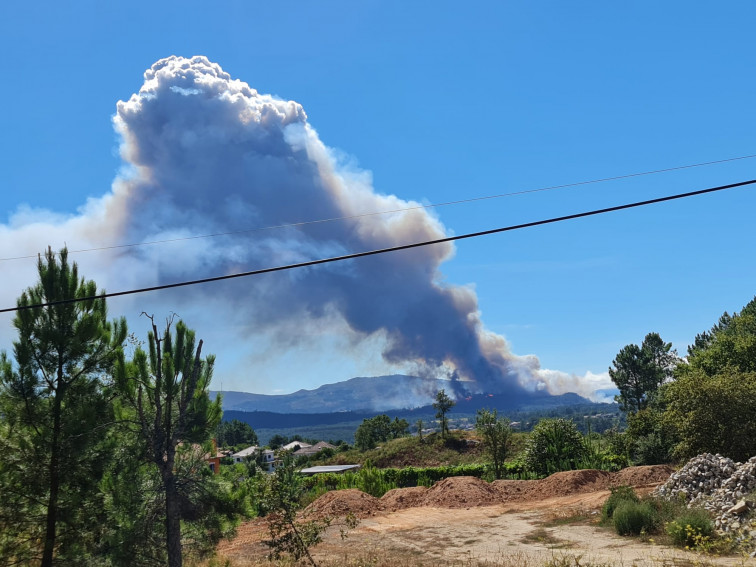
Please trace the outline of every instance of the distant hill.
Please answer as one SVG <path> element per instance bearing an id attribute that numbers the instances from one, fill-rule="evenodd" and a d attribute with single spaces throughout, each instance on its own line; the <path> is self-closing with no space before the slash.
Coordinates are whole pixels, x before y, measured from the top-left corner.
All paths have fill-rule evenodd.
<path id="1" fill-rule="evenodd" d="M 287 395 L 268 395 L 229 391 L 222 392 L 224 411 L 267 412 L 282 414 L 319 414 L 341 412 L 353 412 L 359 414 L 373 414 L 387 411 L 406 410 L 417 410 L 431 404 L 437 391 L 443 388 L 449 392 L 455 387 L 449 380 L 433 379 L 402 375 L 376 377 L 361 377 L 322 386 L 313 390 L 301 390 Z M 518 392 L 517 394 L 505 393 L 466 396 L 457 400 L 460 411 L 463 407 L 473 413 L 479 407 L 489 407 L 504 410 L 541 408 L 590 403 L 590 401 L 576 394 L 565 394 L 556 396 L 543 392 Z M 211 392 L 213 397 L 218 392 Z"/>
<path id="2" fill-rule="evenodd" d="M 224 419 L 228 420 L 235 419 L 249 423 L 254 428 L 288 428 L 309 427 L 317 425 L 332 425 L 346 423 L 357 423 L 383 412 L 390 412 L 391 417 L 405 418 L 412 423 L 418 419 L 433 420 L 436 411 L 430 404 L 422 407 L 391 410 L 355 411 L 306 413 L 298 412 L 247 411 L 228 409 L 224 409 Z M 531 400 L 529 404 L 514 404 L 504 396 L 477 395 L 466 399 L 458 400 L 451 412 L 454 416 L 465 415 L 474 415 L 480 408 L 496 409 L 502 412 L 523 412 L 540 411 L 575 406 L 601 407 L 605 404 L 594 404 L 575 394 L 566 394 L 559 396 L 546 396 L 537 400 Z"/>
<path id="3" fill-rule="evenodd" d="M 313 390 L 301 390 L 287 395 L 265 395 L 231 391 L 222 392 L 224 410 L 255 411 L 263 411 L 279 413 L 324 413 L 354 411 L 359 412 L 369 412 L 418 407 L 429 404 L 437 391 L 442 388 L 449 389 L 450 381 L 427 379 L 403 375 L 392 375 L 377 377 L 359 377 L 344 381 L 321 386 Z"/>
<path id="4" fill-rule="evenodd" d="M 529 404 L 516 404 L 506 396 L 479 395 L 459 400 L 449 414 L 452 428 L 461 428 L 474 422 L 476 411 L 481 408 L 498 409 L 501 415 L 519 423 L 518 429 L 528 431 L 541 417 L 564 417 L 575 420 L 581 431 L 586 432 L 589 426 L 592 431 L 602 432 L 621 417 L 616 404 L 591 403 L 574 394 L 566 394 L 562 396 L 546 396 L 529 400 Z M 261 443 L 265 444 L 274 433 L 289 436 L 297 434 L 316 439 L 335 440 L 340 439 L 352 444 L 354 432 L 361 422 L 380 413 L 386 413 L 392 418 L 397 417 L 406 419 L 410 424 L 415 424 L 419 418 L 430 428 L 436 425 L 435 410 L 431 405 L 416 408 L 367 412 L 297 413 L 279 413 L 264 411 L 252 411 L 224 410 L 224 419 L 229 421 L 235 419 L 250 424 L 258 434 Z"/>

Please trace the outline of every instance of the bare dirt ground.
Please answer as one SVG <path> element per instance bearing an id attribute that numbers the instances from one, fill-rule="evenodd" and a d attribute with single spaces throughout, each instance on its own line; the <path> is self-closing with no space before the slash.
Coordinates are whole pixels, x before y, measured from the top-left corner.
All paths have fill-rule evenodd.
<path id="1" fill-rule="evenodd" d="M 615 473 L 596 471 L 575 471 L 560 473 L 539 481 L 497 481 L 491 484 L 472 477 L 447 478 L 429 489 L 420 487 L 392 490 L 379 500 L 354 489 L 327 493 L 304 511 L 310 518 L 339 517 L 350 511 L 362 520 L 344 541 L 336 528 L 329 529 L 324 539 L 313 551 L 314 557 L 330 564 L 348 564 L 355 557 L 402 557 L 402 565 L 542 565 L 549 560 L 567 557 L 579 557 L 577 565 L 589 565 L 691 567 L 699 565 L 756 565 L 756 561 L 735 557 L 710 557 L 634 538 L 617 536 L 612 530 L 596 525 L 600 509 L 612 486 L 628 483 L 643 495 L 668 478 L 672 470 L 667 467 L 635 467 Z M 219 555 L 233 560 L 265 557 L 267 550 L 261 542 L 267 535 L 264 521 L 257 520 L 241 526 L 237 538 L 220 546 Z"/>

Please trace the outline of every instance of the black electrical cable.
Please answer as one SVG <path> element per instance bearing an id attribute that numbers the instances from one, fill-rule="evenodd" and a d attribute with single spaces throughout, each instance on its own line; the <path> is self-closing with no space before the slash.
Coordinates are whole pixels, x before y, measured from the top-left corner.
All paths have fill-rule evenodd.
<path id="1" fill-rule="evenodd" d="M 387 248 L 379 249 L 316 260 L 219 276 L 110 293 L 106 293 L 88 297 L 68 299 L 40 304 L 19 306 L 11 308 L 0 309 L 1 313 L 59 305 L 135 294 L 213 282 L 305 267 L 387 253 L 499 233 L 586 217 L 701 195 L 749 185 L 756 184 L 756 179 L 636 202 L 558 217 L 448 237 Z"/>

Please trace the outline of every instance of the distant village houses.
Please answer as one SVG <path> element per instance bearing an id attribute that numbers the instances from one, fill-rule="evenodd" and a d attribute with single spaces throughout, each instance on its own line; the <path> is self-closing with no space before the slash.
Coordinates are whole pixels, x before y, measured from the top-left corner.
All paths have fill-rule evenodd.
<path id="1" fill-rule="evenodd" d="M 279 461 L 276 457 L 276 452 L 270 449 L 262 449 L 257 446 L 251 446 L 231 455 L 234 463 L 243 463 L 249 459 L 256 459 L 260 456 L 260 463 L 266 472 L 271 473 L 275 472 L 277 465 Z M 289 451 L 297 458 L 313 456 L 325 449 L 335 450 L 338 448 L 333 445 L 322 441 L 313 445 L 299 441 L 294 441 L 280 448 L 283 451 Z"/>

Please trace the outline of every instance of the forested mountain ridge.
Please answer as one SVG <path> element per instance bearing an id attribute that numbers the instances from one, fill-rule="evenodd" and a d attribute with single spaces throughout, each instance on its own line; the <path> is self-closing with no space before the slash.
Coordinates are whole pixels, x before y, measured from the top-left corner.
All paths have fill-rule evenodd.
<path id="1" fill-rule="evenodd" d="M 280 395 L 270 395 L 231 391 L 223 392 L 211 392 L 211 396 L 222 393 L 224 411 L 234 410 L 250 412 L 259 411 L 289 414 L 306 414 L 344 412 L 368 413 L 419 408 L 430 405 L 437 391 L 444 389 L 451 392 L 455 386 L 464 388 L 464 383 L 453 383 L 449 380 L 426 378 L 402 375 L 375 377 L 358 377 L 343 381 L 324 385 L 312 390 L 303 389 L 290 394 Z M 473 402 L 483 407 L 494 407 L 504 410 L 586 404 L 591 402 L 576 394 L 553 395 L 543 392 L 523 393 L 519 392 L 515 395 L 508 393 L 495 393 L 467 396 L 458 403 Z"/>

